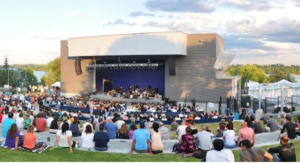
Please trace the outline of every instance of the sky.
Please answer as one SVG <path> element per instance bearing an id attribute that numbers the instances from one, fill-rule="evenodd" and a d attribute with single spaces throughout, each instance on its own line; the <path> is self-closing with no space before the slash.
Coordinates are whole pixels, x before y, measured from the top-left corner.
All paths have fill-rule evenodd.
<path id="1" fill-rule="evenodd" d="M 236 54 L 232 64 L 270 64 L 281 63 L 287 65 L 296 64 L 300 65 L 300 0 L 209 0 L 111 0 L 107 1 L 103 0 L 53 0 L 49 1 L 31 0 L 26 1 L 22 0 L 0 0 L 0 64 L 3 65 L 5 56 L 7 56 L 10 64 L 26 64 L 30 63 L 39 64 L 45 64 L 55 58 L 60 56 L 60 41 L 74 37 L 92 36 L 116 34 L 150 32 L 163 31 L 183 31 L 187 33 L 218 33 L 225 41 L 225 51 Z"/>

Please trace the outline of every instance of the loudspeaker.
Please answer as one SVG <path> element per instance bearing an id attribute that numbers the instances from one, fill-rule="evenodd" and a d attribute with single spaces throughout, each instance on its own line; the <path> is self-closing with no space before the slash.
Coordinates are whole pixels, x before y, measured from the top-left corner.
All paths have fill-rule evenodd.
<path id="1" fill-rule="evenodd" d="M 169 69 L 169 75 L 171 76 L 175 76 L 176 75 L 175 64 L 175 58 L 170 58 L 168 59 Z"/>
<path id="2" fill-rule="evenodd" d="M 81 60 L 77 58 L 75 61 L 75 70 L 77 75 L 81 75 L 82 74 L 81 65 Z"/>

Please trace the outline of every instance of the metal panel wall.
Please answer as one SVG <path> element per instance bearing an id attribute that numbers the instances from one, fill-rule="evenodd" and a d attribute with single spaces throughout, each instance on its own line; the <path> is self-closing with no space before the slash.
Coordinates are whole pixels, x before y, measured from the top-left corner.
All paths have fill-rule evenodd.
<path id="1" fill-rule="evenodd" d="M 182 32 L 163 32 L 159 33 L 153 33 L 133 34 L 119 35 L 103 36 L 93 37 L 75 38 L 68 39 L 69 57 L 88 56 L 113 56 L 136 55 L 186 55 L 186 34 Z"/>
<path id="2" fill-rule="evenodd" d="M 231 89 L 232 79 L 216 79 L 216 72 L 213 67 L 216 60 L 217 46 L 217 34 L 187 34 L 187 57 L 177 57 L 176 62 L 176 76 L 169 76 L 168 63 L 166 59 L 165 74 L 166 79 L 165 87 L 166 95 L 172 100 L 180 101 L 184 101 L 185 95 L 190 101 L 194 96 L 197 101 L 210 101 L 215 102 L 219 101 L 220 95 L 224 98 L 231 95 Z M 220 40 L 218 42 L 218 51 L 221 51 L 224 46 L 224 41 Z M 199 40 L 205 40 L 205 42 L 199 42 Z"/>
<path id="3" fill-rule="evenodd" d="M 66 93 L 71 94 L 87 94 L 90 90 L 92 93 L 93 89 L 93 71 L 85 71 L 85 69 L 86 65 L 90 63 L 92 59 L 86 59 L 81 61 L 81 65 L 82 73 L 81 75 L 76 75 L 75 68 L 74 63 L 75 65 L 75 59 L 68 58 L 68 52 L 67 41 L 65 41 L 67 40 L 61 41 L 61 90 L 62 94 Z"/>

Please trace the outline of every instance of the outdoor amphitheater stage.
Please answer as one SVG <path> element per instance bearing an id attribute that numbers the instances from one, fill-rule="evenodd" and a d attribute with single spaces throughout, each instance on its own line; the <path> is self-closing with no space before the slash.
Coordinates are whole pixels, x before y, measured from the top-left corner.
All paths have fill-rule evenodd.
<path id="1" fill-rule="evenodd" d="M 94 100 L 108 100 L 119 101 L 123 101 L 131 103 L 155 103 L 160 102 L 158 103 L 163 103 L 163 99 L 162 101 L 161 98 L 148 98 L 150 99 L 140 98 L 135 99 L 133 98 L 126 98 L 118 96 L 116 97 L 110 96 L 106 94 L 108 93 L 98 93 L 95 95 L 91 95 L 91 99 Z"/>

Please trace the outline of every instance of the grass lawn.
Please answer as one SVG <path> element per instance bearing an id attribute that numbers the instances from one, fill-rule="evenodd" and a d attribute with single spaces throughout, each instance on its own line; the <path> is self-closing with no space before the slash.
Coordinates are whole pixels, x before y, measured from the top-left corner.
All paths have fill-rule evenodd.
<path id="1" fill-rule="evenodd" d="M 48 149 L 42 153 L 38 154 L 30 152 L 20 151 L 13 151 L 1 148 L 0 151 L 0 161 L 3 162 L 62 162 L 200 162 L 200 160 L 193 157 L 184 158 L 177 154 L 160 154 L 151 156 L 147 154 L 135 154 L 131 155 L 127 154 L 119 154 L 98 152 L 80 151 L 75 149 L 73 153 L 69 153 L 69 149 L 58 149 L 52 150 Z M 294 142 L 297 158 L 297 162 L 300 162 L 300 142 Z M 241 152 L 241 150 L 233 151 L 236 163 L 240 161 L 239 155 Z M 277 147 L 278 145 L 268 146 L 263 147 L 264 151 L 269 147 Z"/>

